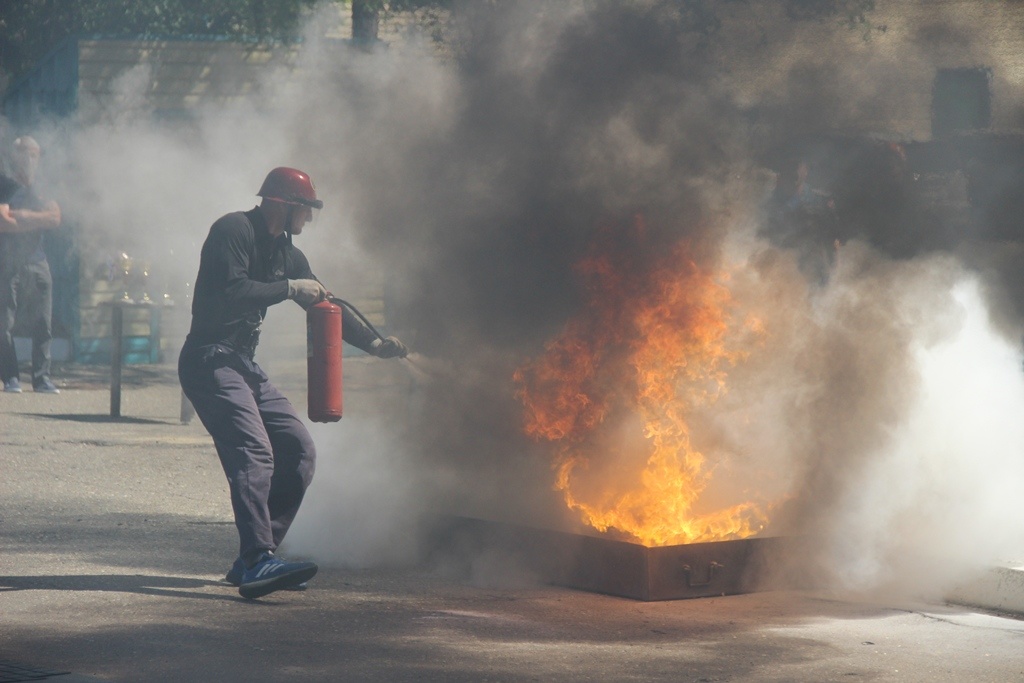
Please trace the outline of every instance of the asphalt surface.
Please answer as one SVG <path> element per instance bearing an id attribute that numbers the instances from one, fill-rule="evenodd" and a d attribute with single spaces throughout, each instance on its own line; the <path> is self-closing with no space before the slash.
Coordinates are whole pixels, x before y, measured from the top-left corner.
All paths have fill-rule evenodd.
<path id="1" fill-rule="evenodd" d="M 543 585 L 481 585 L 462 575 L 426 564 L 363 570 L 324 566 L 305 592 L 280 592 L 252 602 L 221 582 L 236 544 L 225 483 L 209 439 L 199 422 L 179 423 L 179 393 L 171 367 L 126 368 L 121 420 L 109 417 L 110 395 L 102 369 L 66 369 L 61 395 L 0 395 L 0 681 L 17 679 L 14 664 L 40 673 L 36 680 L 79 681 L 848 681 L 1024 681 L 1024 620 L 950 605 L 858 604 L 807 591 L 771 591 L 737 596 L 647 603 Z"/>

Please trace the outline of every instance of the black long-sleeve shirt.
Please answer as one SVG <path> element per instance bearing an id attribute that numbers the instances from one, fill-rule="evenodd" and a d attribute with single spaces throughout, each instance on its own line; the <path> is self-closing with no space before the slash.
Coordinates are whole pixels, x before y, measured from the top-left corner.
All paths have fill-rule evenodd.
<path id="1" fill-rule="evenodd" d="M 202 248 L 199 268 L 193 295 L 190 340 L 196 344 L 232 343 L 242 334 L 258 329 L 269 307 L 287 299 L 289 279 L 316 279 L 304 254 L 290 243 L 286 235 L 272 237 L 261 213 L 257 207 L 249 211 L 229 213 L 214 223 Z M 367 352 L 377 336 L 346 307 L 342 306 L 343 340 Z"/>

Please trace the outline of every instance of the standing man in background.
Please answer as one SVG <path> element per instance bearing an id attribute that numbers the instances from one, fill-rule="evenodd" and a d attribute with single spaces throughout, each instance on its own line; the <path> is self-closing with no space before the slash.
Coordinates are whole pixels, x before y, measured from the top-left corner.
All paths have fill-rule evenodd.
<path id="1" fill-rule="evenodd" d="M 39 195 L 34 182 L 42 150 L 36 140 L 26 135 L 15 139 L 12 154 L 12 178 L 0 177 L 0 290 L 0 376 L 5 393 L 21 393 L 18 361 L 12 333 L 16 321 L 26 325 L 32 337 L 32 383 L 35 391 L 52 394 L 60 393 L 50 378 L 50 344 L 52 337 L 52 277 L 43 247 L 45 231 L 60 227 L 61 212 L 57 202 Z"/>
<path id="2" fill-rule="evenodd" d="M 274 555 L 294 519 L 315 471 L 315 447 L 309 432 L 287 398 L 277 390 L 254 359 L 261 325 L 269 307 L 290 298 L 305 309 L 329 296 L 310 268 L 307 257 L 291 243 L 322 205 L 306 172 L 280 166 L 270 171 L 258 193 L 263 201 L 251 210 L 226 214 L 214 223 L 202 247 L 198 275 L 195 281 L 191 327 L 178 360 L 181 387 L 213 439 L 228 482 L 239 541 L 239 555 L 225 578 L 244 598 L 256 598 L 278 590 L 298 588 L 318 572 L 313 562 L 287 562 Z M 383 340 L 346 308 L 342 306 L 343 340 L 379 358 L 405 357 L 409 350 L 393 336 Z"/>

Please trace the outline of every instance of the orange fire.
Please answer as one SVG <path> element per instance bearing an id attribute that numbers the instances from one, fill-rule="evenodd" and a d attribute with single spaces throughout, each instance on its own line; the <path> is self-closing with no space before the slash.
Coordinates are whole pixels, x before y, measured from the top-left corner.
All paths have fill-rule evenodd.
<path id="1" fill-rule="evenodd" d="M 742 352 L 729 349 L 731 296 L 723 278 L 699 266 L 685 240 L 657 253 L 646 243 L 643 219 L 638 217 L 625 236 L 605 236 L 575 268 L 588 287 L 584 308 L 546 348 L 544 354 L 515 371 L 516 395 L 524 404 L 526 434 L 555 445 L 556 488 L 563 493 L 566 504 L 598 531 L 616 530 L 649 547 L 748 537 L 763 529 L 767 516 L 749 501 L 719 510 L 701 510 L 701 498 L 713 472 L 704 455 L 692 446 L 688 417 L 694 409 L 712 403 L 724 391 L 728 369 L 743 358 Z"/>

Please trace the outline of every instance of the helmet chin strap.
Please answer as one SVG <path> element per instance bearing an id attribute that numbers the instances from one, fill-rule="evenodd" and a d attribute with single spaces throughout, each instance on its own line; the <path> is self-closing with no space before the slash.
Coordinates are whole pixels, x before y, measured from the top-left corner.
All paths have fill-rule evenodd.
<path id="1" fill-rule="evenodd" d="M 288 203 L 285 226 L 285 231 L 289 245 L 293 244 L 292 243 L 292 222 L 294 214 L 294 206 Z"/>

